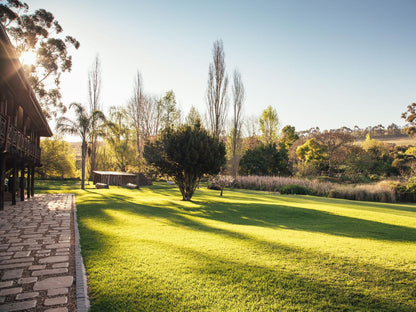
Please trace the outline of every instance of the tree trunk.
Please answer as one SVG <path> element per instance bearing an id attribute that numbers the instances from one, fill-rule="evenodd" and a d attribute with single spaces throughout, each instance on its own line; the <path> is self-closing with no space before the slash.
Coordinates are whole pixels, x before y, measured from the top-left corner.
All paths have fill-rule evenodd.
<path id="1" fill-rule="evenodd" d="M 81 176 L 81 189 L 85 189 L 85 165 L 86 159 L 87 145 L 85 141 L 83 142 L 82 143 L 82 166 L 81 171 L 82 169 Z"/>
<path id="2" fill-rule="evenodd" d="M 96 164 L 97 160 L 96 162 L 97 139 L 95 138 L 94 137 L 91 146 L 90 164 L 90 169 L 89 180 L 93 181 L 93 170 L 94 172 L 97 168 Z"/>

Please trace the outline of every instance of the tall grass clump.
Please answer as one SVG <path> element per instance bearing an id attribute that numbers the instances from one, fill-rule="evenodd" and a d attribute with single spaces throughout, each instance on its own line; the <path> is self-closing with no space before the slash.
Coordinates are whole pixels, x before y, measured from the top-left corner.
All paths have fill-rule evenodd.
<path id="1" fill-rule="evenodd" d="M 347 185 L 335 185 L 329 192 L 328 196 L 332 198 L 336 198 L 356 200 L 364 201 L 385 202 L 396 202 L 396 196 L 394 188 L 387 183 L 383 181 L 375 184 Z"/>
<path id="2" fill-rule="evenodd" d="M 320 182 L 317 180 L 309 180 L 296 178 L 286 177 L 258 176 L 253 175 L 249 176 L 240 176 L 235 179 L 234 187 L 242 189 L 246 189 L 266 191 L 271 192 L 279 192 L 282 188 L 286 189 L 288 185 L 295 185 L 309 190 L 309 194 L 315 194 L 319 196 L 327 196 L 332 188 L 332 183 L 328 182 Z"/>

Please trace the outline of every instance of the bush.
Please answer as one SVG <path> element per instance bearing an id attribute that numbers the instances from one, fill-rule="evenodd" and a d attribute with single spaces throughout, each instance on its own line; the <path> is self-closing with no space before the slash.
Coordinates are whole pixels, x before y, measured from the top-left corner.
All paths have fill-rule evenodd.
<path id="1" fill-rule="evenodd" d="M 396 194 L 400 201 L 407 202 L 416 202 L 416 177 L 412 177 L 404 184 L 403 184 L 396 186 Z"/>
<path id="2" fill-rule="evenodd" d="M 314 192 L 311 190 L 303 186 L 295 184 L 289 184 L 281 187 L 279 191 L 282 194 L 288 194 L 307 195 L 313 195 Z"/>
<path id="3" fill-rule="evenodd" d="M 308 189 L 315 195 L 323 196 L 327 196 L 329 192 L 332 187 L 332 183 L 326 182 L 320 182 L 316 180 L 311 181 L 311 180 L 297 178 L 283 177 L 261 176 L 242 176 L 238 177 L 235 181 L 235 188 L 257 190 L 272 192 L 280 191 L 281 188 L 286 185 L 296 185 L 301 186 Z"/>
<path id="4" fill-rule="evenodd" d="M 395 202 L 396 198 L 394 189 L 390 185 L 382 182 L 376 184 L 360 185 L 352 186 L 354 185 L 339 185 L 335 187 L 330 191 L 328 196 L 332 198 L 337 198 L 355 200 L 365 201 L 384 202 Z"/>

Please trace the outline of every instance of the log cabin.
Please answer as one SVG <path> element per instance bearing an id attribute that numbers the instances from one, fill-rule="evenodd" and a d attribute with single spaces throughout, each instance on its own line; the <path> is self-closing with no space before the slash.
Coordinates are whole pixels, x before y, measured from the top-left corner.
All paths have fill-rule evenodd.
<path id="1" fill-rule="evenodd" d="M 26 76 L 12 44 L 2 24 L 0 22 L 0 187 L 0 210 L 3 210 L 6 197 L 10 197 L 12 205 L 16 204 L 16 197 L 20 197 L 21 202 L 25 199 L 25 188 L 27 199 L 34 195 L 34 183 L 35 167 L 40 166 L 41 162 L 40 137 L 52 137 L 52 132 Z"/>

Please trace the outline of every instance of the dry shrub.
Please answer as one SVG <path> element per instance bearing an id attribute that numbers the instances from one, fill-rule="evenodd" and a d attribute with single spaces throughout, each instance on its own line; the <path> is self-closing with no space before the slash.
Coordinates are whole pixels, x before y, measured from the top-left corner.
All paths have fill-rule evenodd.
<path id="1" fill-rule="evenodd" d="M 236 178 L 235 183 L 236 188 L 256 190 L 266 191 L 271 192 L 278 192 L 283 186 L 290 185 L 298 185 L 311 190 L 316 194 L 320 196 L 327 196 L 332 187 L 332 183 L 326 182 L 320 182 L 316 180 L 311 181 L 311 180 L 287 177 L 258 176 L 240 176 Z"/>
<path id="2" fill-rule="evenodd" d="M 329 193 L 329 197 L 356 200 L 364 201 L 385 202 L 396 202 L 396 198 L 394 189 L 391 185 L 383 181 L 376 184 L 348 185 L 338 185 L 333 188 Z"/>
<path id="3" fill-rule="evenodd" d="M 287 177 L 257 176 L 240 176 L 235 179 L 234 188 L 257 190 L 272 192 L 280 192 L 280 190 L 283 186 L 294 185 L 300 186 L 312 191 L 310 194 L 315 194 L 319 196 L 326 196 L 336 198 L 365 201 L 384 202 L 396 202 L 396 197 L 394 187 L 391 183 L 384 181 L 374 184 L 347 185 L 343 185 L 327 182 L 321 182 L 317 180 L 311 180 Z"/>

